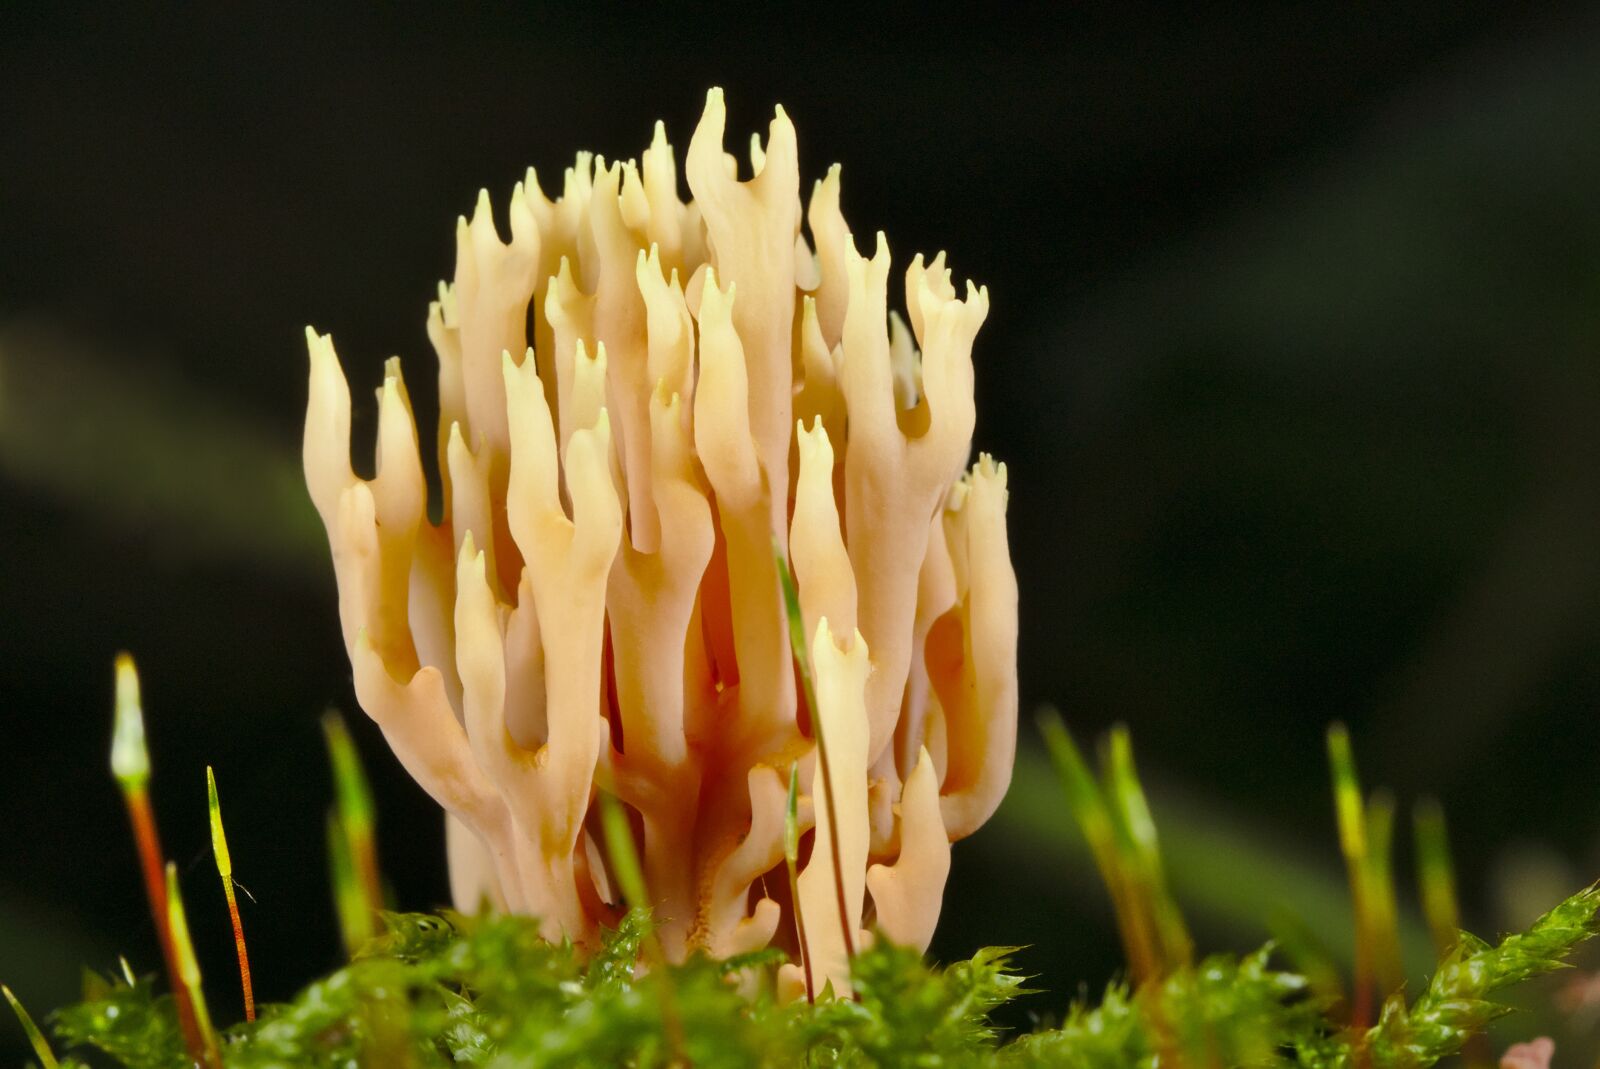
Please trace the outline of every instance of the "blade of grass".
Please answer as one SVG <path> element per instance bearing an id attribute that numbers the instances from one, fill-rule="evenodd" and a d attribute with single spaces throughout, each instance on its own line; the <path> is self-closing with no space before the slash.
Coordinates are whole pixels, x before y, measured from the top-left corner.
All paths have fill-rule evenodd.
<path id="1" fill-rule="evenodd" d="M 828 838 L 832 859 L 837 905 L 847 960 L 855 957 L 854 925 L 848 908 L 839 843 L 838 823 L 832 786 L 831 770 L 809 653 L 808 643 L 798 598 L 798 592 L 781 547 L 775 537 L 772 546 L 786 612 L 792 654 L 797 664 L 816 742 L 824 805 L 830 829 L 836 829 Z"/>
<path id="2" fill-rule="evenodd" d="M 213 769 L 208 765 L 206 770 L 208 795 L 208 810 L 214 858 L 223 889 L 233 931 L 240 975 L 243 1006 L 247 1021 L 255 1021 L 255 1008 L 249 959 L 234 887 L 231 860 L 220 810 L 220 804 Z"/>
<path id="3" fill-rule="evenodd" d="M 130 654 L 123 652 L 115 659 L 115 699 L 111 767 L 122 794 L 134 835 L 146 893 L 183 1035 L 191 1052 L 200 1051 L 203 1041 L 195 1012 L 182 983 L 179 954 L 171 931 L 166 882 L 163 871 L 164 857 L 148 791 L 150 767 L 137 668 Z"/>
<path id="4" fill-rule="evenodd" d="M 191 1054 L 207 1069 L 223 1069 L 217 1035 L 210 1018 L 202 987 L 202 977 L 190 935 L 175 863 L 168 862 L 165 871 L 166 896 L 169 925 L 178 954 L 180 975 L 185 994 L 193 1008 L 201 1042 L 199 1051 L 191 1050 Z"/>
<path id="5" fill-rule="evenodd" d="M 19 1022 L 31 1046 L 43 1069 L 59 1069 L 59 1064 L 46 1039 L 20 1001 L 8 986 L 0 984 L 0 990 Z"/>

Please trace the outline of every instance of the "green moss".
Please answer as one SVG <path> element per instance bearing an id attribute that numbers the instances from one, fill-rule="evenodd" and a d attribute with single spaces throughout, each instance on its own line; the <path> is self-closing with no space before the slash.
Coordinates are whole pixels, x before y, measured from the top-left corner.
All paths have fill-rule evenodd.
<path id="1" fill-rule="evenodd" d="M 1492 947 L 1466 936 L 1411 1007 L 1392 997 L 1379 1023 L 1363 1033 L 1344 1029 L 1300 975 L 1272 967 L 1268 948 L 1243 959 L 1217 955 L 1134 989 L 1113 983 L 1097 1005 L 1075 1004 L 1061 1023 L 1008 1042 L 989 1021 L 993 1010 L 1025 991 L 1008 948 L 993 948 L 943 969 L 930 966 L 913 952 L 879 941 L 854 960 L 858 998 L 778 1005 L 760 982 L 753 996 L 729 979 L 733 972 L 759 981 L 779 958 L 770 952 L 727 963 L 698 957 L 668 970 L 683 1050 L 677 1052 L 659 994 L 663 973 L 637 968 L 650 920 L 636 910 L 587 961 L 570 946 L 546 944 L 528 917 L 385 914 L 383 932 L 349 965 L 304 989 L 290 1004 L 263 1006 L 257 1022 L 235 1025 L 223 1038 L 228 1069 L 479 1065 L 492 1067 L 667 1066 L 685 1060 L 696 1067 L 1014 1067 L 1295 1066 L 1336 1069 L 1361 1063 L 1387 1069 L 1432 1065 L 1499 1013 L 1494 992 L 1558 966 L 1568 952 L 1595 933 L 1600 893 L 1591 887 L 1563 903 L 1529 929 Z M 57 1038 L 76 1052 L 92 1047 L 125 1069 L 176 1069 L 188 1065 L 170 998 L 154 996 L 150 982 L 116 979 L 93 1000 L 60 1010 L 50 1021 Z"/>
<path id="2" fill-rule="evenodd" d="M 229 1069 L 423 1069 L 464 1064 L 503 1069 L 609 1066 L 779 1069 L 790 1066 L 955 1069 L 972 1066 L 1084 1069 L 1269 1069 L 1421 1069 L 1455 1053 L 1504 1010 L 1497 993 L 1560 966 L 1573 949 L 1599 931 L 1600 887 L 1584 889 L 1497 946 L 1445 929 L 1446 910 L 1432 911 L 1445 952 L 1434 977 L 1413 1001 L 1375 971 L 1363 981 L 1379 1009 L 1375 1025 L 1305 924 L 1284 922 L 1286 959 L 1308 974 L 1277 964 L 1272 944 L 1248 956 L 1216 955 L 1195 962 L 1188 930 L 1163 875 L 1159 844 L 1125 732 L 1112 733 L 1097 777 L 1057 717 L 1040 722 L 1070 806 L 1106 879 L 1129 952 L 1129 980 L 1112 982 L 1097 1003 L 1081 998 L 1056 1024 L 1008 1037 L 992 1022 L 995 1009 L 1026 992 L 1009 948 L 990 948 L 943 968 L 879 938 L 852 958 L 854 997 L 777 1002 L 774 976 L 785 955 L 773 948 L 719 962 L 702 956 L 664 966 L 647 908 L 633 908 L 593 954 L 542 940 L 536 920 L 515 916 L 399 913 L 362 911 L 374 934 L 356 945 L 349 964 L 221 1036 L 222 1064 Z M 123 975 L 86 982 L 84 999 L 48 1019 L 66 1068 L 188 1069 L 192 1064 L 172 999 L 124 968 Z M 1392 893 L 1386 828 L 1381 830 L 1352 866 L 1352 890 Z M 1371 832 L 1348 753 L 1335 731 L 1335 775 L 1352 818 L 1340 826 L 1349 835 Z M 1449 860 L 1438 817 L 1424 815 L 1439 826 L 1429 839 L 1434 870 Z M 1381 880 L 1356 878 L 1379 861 Z"/>

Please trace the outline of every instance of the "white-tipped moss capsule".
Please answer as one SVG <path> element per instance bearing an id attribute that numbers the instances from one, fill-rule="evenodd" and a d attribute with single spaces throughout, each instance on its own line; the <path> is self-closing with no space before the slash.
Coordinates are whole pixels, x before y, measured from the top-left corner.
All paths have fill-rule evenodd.
<path id="1" fill-rule="evenodd" d="M 115 703 L 114 728 L 111 755 L 111 766 L 114 776 L 125 791 L 142 789 L 148 782 L 150 770 L 137 668 L 130 654 L 122 653 L 117 656 L 115 664 Z"/>

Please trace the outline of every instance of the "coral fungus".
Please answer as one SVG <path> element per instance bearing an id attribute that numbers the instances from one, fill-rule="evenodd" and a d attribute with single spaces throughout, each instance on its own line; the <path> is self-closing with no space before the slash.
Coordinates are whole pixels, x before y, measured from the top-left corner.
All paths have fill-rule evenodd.
<path id="1" fill-rule="evenodd" d="M 458 226 L 455 276 L 429 308 L 428 328 L 439 366 L 439 522 L 430 520 L 418 434 L 397 359 L 389 362 L 380 391 L 375 477 L 359 479 L 350 466 L 350 396 L 330 337 L 308 332 L 312 371 L 303 455 L 311 495 L 329 533 L 357 698 L 413 777 L 447 810 L 452 893 L 465 909 L 482 902 L 539 917 L 545 936 L 591 945 L 620 912 L 597 818 L 596 790 L 627 803 L 664 947 L 676 959 L 699 947 L 721 957 L 777 943 L 804 954 L 818 983 L 849 990 L 848 951 L 874 927 L 895 942 L 925 949 L 938 915 L 952 843 L 992 814 L 1008 784 L 1015 745 L 1017 594 L 1005 533 L 1006 469 L 985 457 L 967 470 L 974 419 L 972 343 L 989 307 L 984 288 L 958 296 L 942 259 L 914 258 L 904 272 L 905 321 L 888 309 L 890 256 L 882 234 L 870 259 L 860 255 L 841 212 L 838 168 L 815 185 L 802 221 L 795 131 L 781 108 L 750 152 L 754 178 L 738 181 L 738 161 L 723 150 L 725 106 L 713 89 L 684 159 L 691 203 L 679 201 L 674 154 L 660 125 L 639 162 L 610 163 L 581 153 L 552 203 L 529 171 L 508 202 L 510 242 L 501 241 L 486 192 Z M 791 561 L 816 681 L 817 708 L 806 708 L 787 636 L 779 558 Z M 796 904 L 783 870 L 789 769 L 800 769 L 801 864 Z M 789 915 L 802 912 L 804 946 Z"/>

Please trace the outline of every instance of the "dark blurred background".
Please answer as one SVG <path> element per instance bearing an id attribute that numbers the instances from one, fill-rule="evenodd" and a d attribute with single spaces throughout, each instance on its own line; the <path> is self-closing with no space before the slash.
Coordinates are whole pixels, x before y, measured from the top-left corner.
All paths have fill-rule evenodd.
<path id="1" fill-rule="evenodd" d="M 231 1021 L 231 948 L 205 831 L 203 767 L 216 766 L 261 996 L 281 999 L 339 957 L 325 870 L 322 817 L 331 795 L 316 721 L 329 703 L 354 711 L 325 545 L 297 474 L 306 323 L 334 333 L 360 403 L 388 354 L 402 354 L 422 409 L 433 366 L 422 323 L 435 280 L 452 272 L 453 222 L 485 184 L 500 198 L 532 163 L 549 190 L 576 148 L 634 157 L 660 117 L 681 153 L 709 85 L 726 86 L 736 152 L 781 101 L 799 127 L 804 185 L 842 161 L 845 211 L 858 235 L 885 229 L 897 258 L 947 248 L 957 273 L 989 284 L 994 308 L 978 344 L 979 444 L 1010 464 L 1012 545 L 1022 590 L 1023 750 L 1014 794 L 994 822 L 959 848 L 936 953 L 950 959 L 989 943 L 1022 944 L 1045 1014 L 1119 967 L 1106 902 L 1038 758 L 1031 709 L 1054 702 L 1083 741 L 1119 720 L 1132 726 L 1181 899 L 1207 949 L 1259 944 L 1274 910 L 1290 904 L 1336 948 L 1349 942 L 1322 742 L 1329 721 L 1349 722 L 1366 782 L 1444 800 L 1470 926 L 1487 935 L 1521 922 L 1600 871 L 1600 255 L 1600 14 L 1573 6 L 1394 4 L 1254 7 L 1222 18 L 1141 5 L 1055 8 L 1055 23 L 991 4 L 981 12 L 751 14 L 498 5 L 155 12 L 132 5 L 8 6 L 0 18 L 0 976 L 39 1012 L 73 997 L 81 967 L 159 961 L 107 757 L 113 652 L 130 648 L 143 668 L 158 810 L 169 853 L 179 861 L 220 1016 Z M 351 719 L 379 795 L 382 861 L 403 907 L 426 908 L 446 898 L 438 816 L 358 714 Z M 1413 974 L 1429 963 L 1407 894 Z M 21 1059 L 20 1034 L 0 1023 L 0 1061 Z"/>

